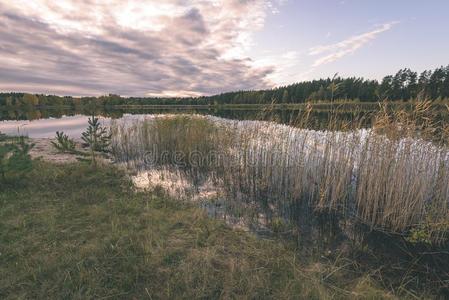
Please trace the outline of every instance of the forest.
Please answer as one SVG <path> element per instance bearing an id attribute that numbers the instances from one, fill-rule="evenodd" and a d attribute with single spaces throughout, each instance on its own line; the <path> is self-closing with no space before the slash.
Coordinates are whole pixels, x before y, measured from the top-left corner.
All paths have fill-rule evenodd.
<path id="1" fill-rule="evenodd" d="M 335 100 L 346 101 L 373 102 L 387 100 L 391 101 L 428 100 L 449 99 L 449 65 L 440 67 L 434 70 L 426 70 L 419 74 L 407 68 L 399 70 L 396 74 L 386 76 L 380 81 L 354 77 L 342 78 L 337 74 L 331 78 L 307 81 L 265 90 L 253 91 L 240 91 L 224 93 L 218 95 L 197 97 L 181 98 L 128 97 L 113 94 L 97 97 L 77 97 L 22 93 L 0 93 L 0 107 L 39 107 L 44 108 L 48 106 L 68 106 L 72 107 L 89 106 L 146 105 L 212 105 L 245 104 L 295 103 L 316 102 L 331 102 Z"/>

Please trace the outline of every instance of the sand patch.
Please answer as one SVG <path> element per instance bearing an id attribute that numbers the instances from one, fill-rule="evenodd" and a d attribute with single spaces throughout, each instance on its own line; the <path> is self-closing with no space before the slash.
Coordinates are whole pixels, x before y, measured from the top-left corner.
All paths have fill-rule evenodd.
<path id="1" fill-rule="evenodd" d="M 54 139 L 46 138 L 34 138 L 30 139 L 30 143 L 34 144 L 34 147 L 31 149 L 30 154 L 33 159 L 39 159 L 50 162 L 58 164 L 70 163 L 77 162 L 78 158 L 82 158 L 84 156 L 69 153 L 65 153 L 61 152 L 54 148 L 51 142 Z M 81 143 L 77 142 L 76 145 L 76 149 L 82 151 Z"/>

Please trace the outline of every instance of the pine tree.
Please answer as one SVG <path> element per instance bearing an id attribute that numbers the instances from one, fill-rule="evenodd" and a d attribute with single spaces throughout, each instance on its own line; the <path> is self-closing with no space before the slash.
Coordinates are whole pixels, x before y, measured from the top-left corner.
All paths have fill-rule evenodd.
<path id="1" fill-rule="evenodd" d="M 57 131 L 55 141 L 51 141 L 51 143 L 55 149 L 56 149 L 61 152 L 67 152 L 71 153 L 75 152 L 75 144 L 74 140 L 69 138 L 70 137 L 63 132 L 61 132 Z"/>
<path id="2" fill-rule="evenodd" d="M 27 143 L 24 137 L 20 137 L 15 142 L 2 144 L 0 146 L 0 180 L 4 182 L 7 174 L 15 175 L 19 175 L 28 172 L 32 167 L 32 161 L 29 152 L 35 145 Z"/>
<path id="3" fill-rule="evenodd" d="M 86 144 L 89 147 L 91 155 L 92 163 L 95 167 L 96 164 L 96 152 L 101 152 L 105 153 L 109 152 L 109 148 L 111 141 L 111 135 L 106 127 L 101 126 L 99 119 L 94 116 L 88 119 L 88 127 L 85 132 L 82 133 L 82 139 Z"/>

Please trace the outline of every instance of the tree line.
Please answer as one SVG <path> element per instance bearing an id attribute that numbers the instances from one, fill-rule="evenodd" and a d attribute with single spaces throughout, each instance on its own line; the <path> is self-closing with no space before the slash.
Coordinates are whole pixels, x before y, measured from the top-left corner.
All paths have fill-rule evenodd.
<path id="1" fill-rule="evenodd" d="M 322 79 L 302 82 L 267 90 L 230 92 L 212 96 L 182 98 L 144 97 L 123 97 L 111 94 L 106 96 L 77 98 L 68 96 L 63 97 L 52 95 L 45 95 L 22 93 L 0 93 L 0 107 L 25 107 L 68 106 L 73 107 L 96 106 L 135 105 L 211 105 L 234 104 L 258 104 L 281 103 L 302 103 L 312 101 L 322 101 L 347 100 L 365 102 L 373 102 L 385 100 L 396 101 L 401 101 L 425 99 L 430 100 L 449 99 L 449 65 L 440 67 L 434 70 L 427 70 L 419 74 L 407 68 L 399 70 L 396 74 L 386 76 L 380 81 L 354 77 L 344 78 L 336 75 L 332 78 Z"/>

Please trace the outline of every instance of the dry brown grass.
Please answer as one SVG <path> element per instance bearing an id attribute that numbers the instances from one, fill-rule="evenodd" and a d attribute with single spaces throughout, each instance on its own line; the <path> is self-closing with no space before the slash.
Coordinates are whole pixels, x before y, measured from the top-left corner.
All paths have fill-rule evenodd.
<path id="1" fill-rule="evenodd" d="M 267 122 L 251 121 L 232 121 L 212 117 L 186 116 L 153 119 L 129 125 L 116 124 L 114 145 L 117 160 L 145 167 L 145 156 L 148 151 L 168 153 L 170 157 L 179 152 L 186 157 L 193 152 L 202 154 L 202 170 L 207 170 L 207 176 L 214 176 L 227 192 L 230 205 L 257 208 L 269 222 L 274 217 L 289 218 L 305 214 L 295 210 L 306 208 L 313 213 L 320 212 L 340 215 L 348 227 L 360 222 L 374 229 L 414 237 L 417 242 L 442 243 L 446 241 L 449 220 L 449 152 L 447 144 L 448 126 L 436 117 L 431 104 L 427 102 L 418 102 L 413 110 L 391 111 L 382 103 L 370 130 L 359 129 L 361 117 L 350 124 L 330 118 L 329 130 L 321 132 Z M 302 118 L 295 121 L 305 127 L 310 111 L 306 109 Z M 214 160 L 207 159 L 212 151 L 219 151 L 220 155 Z M 174 161 L 163 160 L 166 165 Z"/>
<path id="2" fill-rule="evenodd" d="M 259 239 L 252 235 L 230 229 L 221 222 L 209 218 L 201 209 L 160 195 L 134 192 L 124 173 L 108 165 L 92 168 L 83 163 L 58 165 L 36 162 L 36 168 L 19 182 L 0 190 L 0 299 L 243 299 L 345 299 L 352 296 L 361 299 L 392 299 L 391 292 L 366 278 L 354 278 L 347 262 L 343 260 L 316 262 L 311 266 L 287 243 Z"/>

